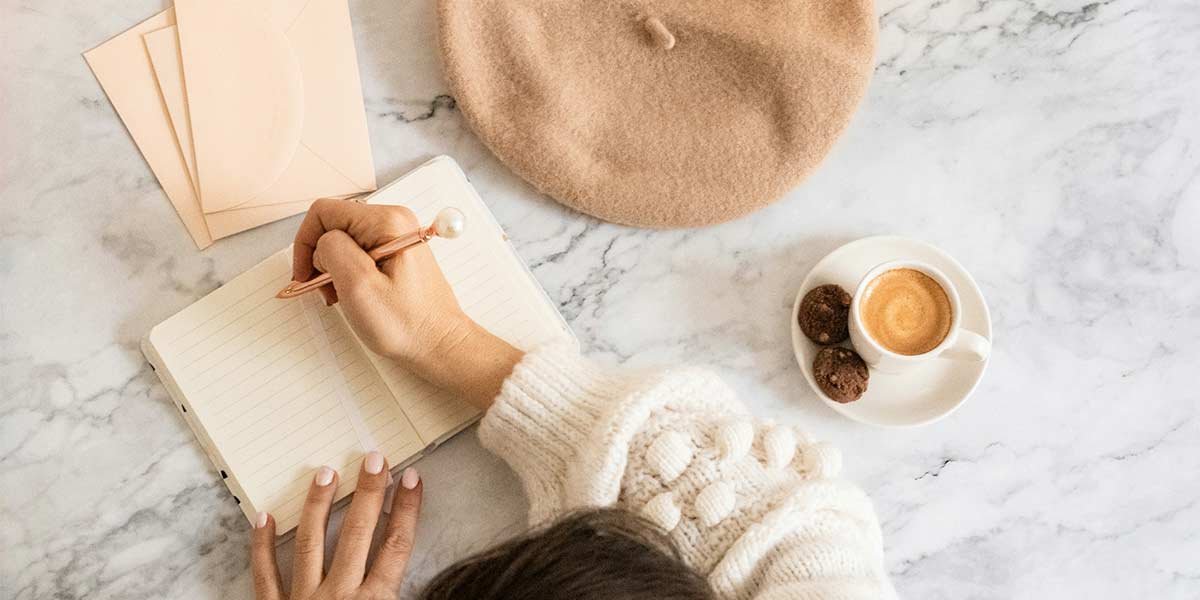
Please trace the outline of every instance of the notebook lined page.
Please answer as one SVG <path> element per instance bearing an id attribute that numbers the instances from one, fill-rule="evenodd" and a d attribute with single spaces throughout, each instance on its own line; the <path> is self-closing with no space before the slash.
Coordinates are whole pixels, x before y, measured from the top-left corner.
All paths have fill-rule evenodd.
<path id="1" fill-rule="evenodd" d="M 570 338 L 570 333 L 557 311 L 508 244 L 503 232 L 454 161 L 441 156 L 371 196 L 368 203 L 405 205 L 414 211 L 421 223 L 430 223 L 443 207 L 456 207 L 466 214 L 467 228 L 461 236 L 452 240 L 434 239 L 429 242 L 432 252 L 466 314 L 485 328 L 517 347 L 526 350 L 554 338 Z M 422 438 L 429 443 L 459 429 L 480 414 L 476 408 L 437 389 L 405 371 L 394 363 L 367 350 L 382 378 Z"/>
<path id="2" fill-rule="evenodd" d="M 227 469 L 249 496 L 241 501 L 274 514 L 280 533 L 294 526 L 315 469 L 328 464 L 340 472 L 339 499 L 353 491 L 365 445 L 380 449 L 393 465 L 405 461 L 425 446 L 341 317 L 332 309 L 307 307 L 302 300 L 276 300 L 273 294 L 290 280 L 290 248 L 273 256 L 155 328 L 149 338 Z"/>

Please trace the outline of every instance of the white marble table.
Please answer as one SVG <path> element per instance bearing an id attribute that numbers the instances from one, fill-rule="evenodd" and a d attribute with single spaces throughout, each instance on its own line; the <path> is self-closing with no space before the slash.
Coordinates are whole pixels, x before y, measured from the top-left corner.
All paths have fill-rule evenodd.
<path id="1" fill-rule="evenodd" d="M 739 222 L 697 231 L 652 232 L 607 225 L 557 207 L 499 165 L 464 126 L 438 72 L 432 0 L 353 0 L 353 9 L 377 169 L 385 182 L 437 153 L 458 158 L 591 354 L 606 362 L 642 365 L 691 361 L 710 365 L 732 381 L 758 413 L 796 424 L 843 446 L 849 471 L 874 497 L 885 531 L 888 566 L 902 595 L 912 598 L 1195 598 L 1200 596 L 1200 396 L 1194 380 L 1200 368 L 1200 11 L 1194 0 L 949 0 L 882 0 L 878 68 L 862 110 L 821 171 L 781 202 Z M 163 0 L 4 0 L 0 13 L 0 578 L 2 598 L 249 598 L 245 523 L 137 350 L 138 339 L 156 323 L 287 243 L 298 220 L 280 222 L 196 251 L 78 53 L 163 8 Z M 944 247 L 974 272 L 990 302 L 997 335 L 993 361 L 976 396 L 948 420 L 917 430 L 879 430 L 851 423 L 819 403 L 805 385 L 789 346 L 788 317 L 794 290 L 817 258 L 846 241 L 878 232 L 915 236 Z M 467 433 L 421 464 L 428 493 L 412 580 L 418 583 L 452 560 L 520 529 L 526 505 L 514 476 Z"/>

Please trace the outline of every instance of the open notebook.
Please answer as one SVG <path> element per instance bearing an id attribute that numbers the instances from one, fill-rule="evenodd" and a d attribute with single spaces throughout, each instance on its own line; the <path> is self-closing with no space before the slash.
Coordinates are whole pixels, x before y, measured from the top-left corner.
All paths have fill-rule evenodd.
<path id="1" fill-rule="evenodd" d="M 315 292 L 293 300 L 276 300 L 273 295 L 291 280 L 291 251 L 288 247 L 152 329 L 141 347 L 248 518 L 265 509 L 275 517 L 280 535 L 295 527 L 313 472 L 321 465 L 331 465 L 340 471 L 339 500 L 353 492 L 363 452 L 378 448 L 396 469 L 409 464 L 480 417 L 477 409 L 436 389 L 367 349 L 358 341 L 337 308 L 327 308 Z M 367 203 L 408 205 L 425 224 L 442 208 L 454 205 L 467 215 L 467 230 L 455 240 L 432 239 L 431 249 L 465 312 L 480 324 L 522 350 L 553 339 L 572 337 L 566 324 L 507 241 L 503 232 L 452 158 L 438 157 L 369 197 Z"/>

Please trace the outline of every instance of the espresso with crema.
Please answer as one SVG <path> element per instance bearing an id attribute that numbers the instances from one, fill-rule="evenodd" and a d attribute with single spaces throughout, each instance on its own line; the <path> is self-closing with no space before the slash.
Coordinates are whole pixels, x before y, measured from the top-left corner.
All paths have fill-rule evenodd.
<path id="1" fill-rule="evenodd" d="M 937 281 L 919 270 L 907 268 L 899 268 L 884 272 L 871 281 L 865 288 L 859 310 L 862 325 L 868 335 L 887 350 L 904 355 L 919 355 L 932 351 L 950 334 L 953 317 L 953 310 L 948 294 Z"/>

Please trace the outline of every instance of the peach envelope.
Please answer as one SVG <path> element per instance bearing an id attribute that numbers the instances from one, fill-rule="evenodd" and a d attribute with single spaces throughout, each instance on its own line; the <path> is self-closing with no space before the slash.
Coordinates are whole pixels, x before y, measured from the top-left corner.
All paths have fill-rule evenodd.
<path id="1" fill-rule="evenodd" d="M 199 184 L 196 176 L 194 146 L 191 139 L 191 128 L 184 90 L 182 67 L 179 52 L 176 27 L 172 25 L 143 35 L 143 40 L 153 68 L 163 103 L 167 111 L 174 134 L 193 185 L 193 190 L 198 190 Z"/>
<path id="2" fill-rule="evenodd" d="M 276 204 L 251 206 L 205 214 L 199 207 L 198 194 L 199 186 L 195 164 L 195 153 L 191 135 L 190 117 L 185 97 L 182 68 L 179 53 L 176 27 L 172 25 L 143 35 L 143 41 L 153 67 L 161 99 L 169 118 L 173 135 L 187 170 L 197 212 L 201 215 L 205 227 L 212 239 L 219 239 L 265 223 L 274 221 L 306 211 L 313 199 Z"/>
<path id="3" fill-rule="evenodd" d="M 197 199 L 182 150 L 172 126 L 143 38 L 144 34 L 172 26 L 175 22 L 174 9 L 168 9 L 148 19 L 84 54 L 85 58 L 140 151 L 144 157 L 198 248 L 203 249 L 211 245 L 214 240 L 307 210 L 308 202 L 253 207 L 217 213 L 207 220 Z"/>
<path id="4" fill-rule="evenodd" d="M 183 83 L 200 205 L 209 223 L 224 211 L 350 195 L 374 190 L 376 184 L 347 0 L 176 0 L 175 7 Z"/>

